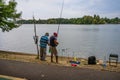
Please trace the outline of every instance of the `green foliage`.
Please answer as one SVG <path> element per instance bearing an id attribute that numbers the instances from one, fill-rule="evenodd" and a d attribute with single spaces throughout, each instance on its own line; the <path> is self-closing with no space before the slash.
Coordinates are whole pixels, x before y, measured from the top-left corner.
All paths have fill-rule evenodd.
<path id="1" fill-rule="evenodd" d="M 4 0 L 0 0 L 0 27 L 2 30 L 3 31 L 8 31 L 14 28 L 20 27 L 18 26 L 20 25 L 16 24 L 17 19 L 19 19 L 21 15 L 21 13 L 17 13 L 17 10 L 15 9 L 17 4 L 15 1 L 16 0 L 10 0 L 7 5 Z"/>
<path id="2" fill-rule="evenodd" d="M 101 16 L 97 15 L 92 16 L 86 15 L 81 18 L 72 18 L 68 19 L 62 18 L 53 18 L 45 20 L 40 20 L 42 19 L 36 20 L 35 19 L 36 24 L 60 24 L 58 23 L 65 24 L 120 24 L 120 18 L 117 17 L 115 18 L 110 19 L 105 17 L 106 18 L 101 18 L 99 17 Z M 29 24 L 33 24 L 33 20 L 32 19 L 30 20 L 19 20 L 18 23 Z"/>

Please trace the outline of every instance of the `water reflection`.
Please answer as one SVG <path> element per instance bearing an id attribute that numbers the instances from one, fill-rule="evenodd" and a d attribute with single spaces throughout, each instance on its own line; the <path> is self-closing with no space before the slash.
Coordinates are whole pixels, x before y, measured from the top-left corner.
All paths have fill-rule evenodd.
<path id="1" fill-rule="evenodd" d="M 89 56 L 94 55 L 98 58 L 104 58 L 104 56 L 108 55 L 111 53 L 113 53 L 120 54 L 120 25 L 61 25 L 60 29 L 59 34 L 58 40 L 60 44 L 59 45 L 58 47 L 59 55 L 66 56 L 73 56 L 74 53 L 74 56 L 86 58 Z M 7 50 L 11 51 L 24 52 L 34 54 L 36 53 L 36 47 L 34 43 L 33 38 L 34 34 L 33 25 L 29 25 L 25 24 L 27 25 L 22 25 L 21 27 L 11 30 L 13 31 L 2 33 L 4 32 L 0 32 L 0 50 Z M 43 34 L 44 36 L 44 33 L 49 32 L 51 36 L 53 33 L 53 32 L 57 31 L 57 26 L 59 25 L 37 25 L 37 34 L 40 38 Z M 64 50 L 66 51 L 63 51 Z"/>

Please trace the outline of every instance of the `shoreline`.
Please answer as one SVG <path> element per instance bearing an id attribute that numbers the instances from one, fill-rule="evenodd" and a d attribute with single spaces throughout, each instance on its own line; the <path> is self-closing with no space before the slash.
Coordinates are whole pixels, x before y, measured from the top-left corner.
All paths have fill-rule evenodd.
<path id="1" fill-rule="evenodd" d="M 42 61 L 38 59 L 36 59 L 37 55 L 38 54 L 29 54 L 21 52 L 17 52 L 7 51 L 0 50 L 0 59 L 12 60 L 25 62 L 29 62 L 41 64 L 50 65 L 62 66 L 73 67 L 69 62 L 70 60 L 74 60 L 74 58 L 70 57 L 59 57 L 59 63 L 58 64 L 54 62 L 52 64 L 50 61 L 50 56 L 47 55 L 46 57 L 46 61 Z M 88 65 L 88 63 L 87 59 L 79 58 L 77 58 L 77 62 L 78 61 L 81 63 L 75 67 L 82 68 L 86 68 L 96 70 L 105 71 L 120 72 L 120 63 L 118 63 L 117 67 L 115 66 L 109 66 L 109 64 L 107 61 L 107 65 L 108 66 L 104 67 L 100 64 L 99 64 L 97 59 L 97 64 L 95 65 Z M 55 58 L 54 56 L 54 60 L 55 62 Z"/>

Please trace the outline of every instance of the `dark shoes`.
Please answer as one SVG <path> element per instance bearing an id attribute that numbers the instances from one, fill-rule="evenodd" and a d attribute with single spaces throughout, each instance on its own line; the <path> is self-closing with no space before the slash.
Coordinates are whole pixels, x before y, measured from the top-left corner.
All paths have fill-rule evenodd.
<path id="1" fill-rule="evenodd" d="M 56 56 L 56 63 L 58 63 L 58 56 Z M 51 61 L 53 64 L 53 56 L 51 56 Z"/>
<path id="2" fill-rule="evenodd" d="M 42 61 L 47 61 L 44 59 L 39 59 Z"/>

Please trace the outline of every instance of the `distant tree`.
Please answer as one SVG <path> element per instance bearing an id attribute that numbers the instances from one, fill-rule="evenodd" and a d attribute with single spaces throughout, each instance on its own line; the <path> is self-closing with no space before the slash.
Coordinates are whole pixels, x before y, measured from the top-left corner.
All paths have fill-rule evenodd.
<path id="1" fill-rule="evenodd" d="M 99 24 L 105 24 L 106 23 L 104 19 L 102 17 L 99 22 Z"/>
<path id="2" fill-rule="evenodd" d="M 116 24 L 118 24 L 120 22 L 118 17 L 114 17 L 116 18 L 111 19 L 111 23 Z"/>
<path id="3" fill-rule="evenodd" d="M 84 16 L 82 19 L 82 23 L 85 24 L 92 24 L 93 18 L 92 16 Z"/>
<path id="4" fill-rule="evenodd" d="M 57 20 L 55 19 L 48 19 L 47 22 L 49 24 L 56 24 L 57 22 Z"/>
<path id="5" fill-rule="evenodd" d="M 17 2 L 14 1 L 16 0 L 11 0 L 7 3 L 6 4 L 5 0 L 0 0 L 0 27 L 2 30 L 3 31 L 8 31 L 14 28 L 20 27 L 18 26 L 20 25 L 16 24 L 16 20 L 20 18 L 21 14 L 21 12 L 19 13 L 18 14 L 16 8 Z"/>
<path id="6" fill-rule="evenodd" d="M 58 23 L 63 24 L 120 24 L 120 18 L 118 17 L 110 19 L 105 17 L 106 18 L 101 18 L 99 17 L 101 16 L 97 15 L 92 16 L 86 15 L 80 18 L 72 18 L 68 19 L 64 18 L 52 18 L 45 20 L 40 20 L 42 19 L 36 20 L 35 19 L 36 24 L 60 24 Z M 34 23 L 32 19 L 27 19 L 29 20 L 21 20 L 17 21 L 18 23 L 29 24 L 33 24 Z"/>

